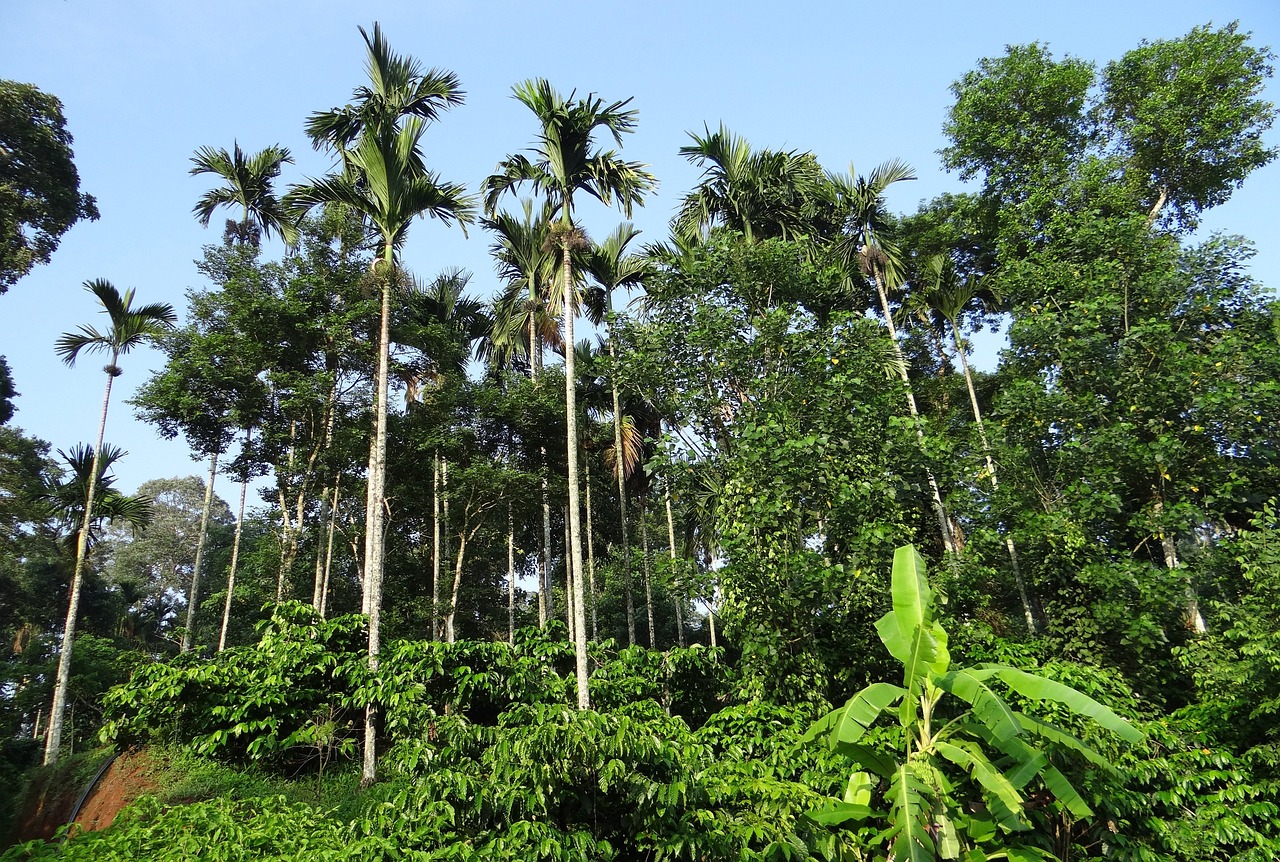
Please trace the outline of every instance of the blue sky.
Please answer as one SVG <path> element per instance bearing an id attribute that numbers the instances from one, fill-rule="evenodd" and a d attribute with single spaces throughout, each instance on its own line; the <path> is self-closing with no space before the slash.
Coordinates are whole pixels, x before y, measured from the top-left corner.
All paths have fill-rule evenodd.
<path id="1" fill-rule="evenodd" d="M 13 423 L 63 449 L 94 438 L 104 379 L 94 358 L 65 368 L 52 351 L 57 335 L 98 317 L 93 299 L 80 285 L 93 277 L 136 289 L 140 302 L 167 301 L 185 312 L 184 291 L 203 285 L 193 265 L 203 244 L 220 242 L 220 228 L 200 229 L 189 211 L 209 182 L 186 174 L 198 146 L 259 148 L 276 143 L 292 148 L 298 164 L 285 170 L 284 183 L 324 174 L 329 159 L 310 150 L 301 127 L 309 113 L 343 104 L 363 78 L 364 48 L 356 28 L 380 21 L 394 49 L 458 74 L 468 95 L 466 104 L 445 116 L 426 136 L 429 163 L 445 178 L 475 188 L 503 156 L 529 145 L 535 129 L 529 112 L 509 97 L 513 82 L 543 76 L 562 90 L 595 91 L 608 100 L 634 97 L 640 129 L 626 140 L 624 155 L 650 164 L 663 186 L 634 219 L 645 239 L 661 239 L 676 201 L 697 181 L 697 171 L 676 155 L 688 132 L 723 122 L 758 147 L 811 149 L 828 169 L 865 171 L 884 159 L 900 158 L 915 166 L 920 180 L 894 188 L 889 204 L 906 213 L 923 200 L 964 186 L 937 163 L 950 82 L 1006 45 L 1041 40 L 1053 50 L 1104 64 L 1146 39 L 1174 38 L 1201 24 L 1239 20 L 1257 44 L 1280 48 L 1280 5 L 1273 0 L 1182 2 L 934 2 L 648 3 L 394 2 L 343 3 L 234 0 L 212 4 L 148 0 L 0 0 L 0 77 L 33 83 L 63 100 L 84 190 L 96 196 L 103 218 L 71 229 L 50 265 L 38 268 L 0 297 L 0 353 L 7 356 L 21 395 Z M 202 472 L 181 441 L 163 442 L 122 403 L 156 366 L 158 356 L 148 349 L 128 357 L 116 387 L 106 438 L 132 453 L 116 466 L 120 488 L 132 490 L 148 479 Z M 1205 229 L 1245 234 L 1260 246 L 1253 272 L 1265 285 L 1280 285 L 1276 200 L 1280 200 L 1280 165 L 1272 163 L 1206 219 Z M 425 221 L 414 224 L 404 253 L 405 265 L 425 276 L 455 265 L 474 271 L 473 291 L 486 296 L 496 288 L 484 235 Z M 592 236 L 603 237 L 622 219 L 619 214 L 584 205 L 581 215 Z M 1267 97 L 1280 102 L 1280 86 L 1273 80 Z"/>

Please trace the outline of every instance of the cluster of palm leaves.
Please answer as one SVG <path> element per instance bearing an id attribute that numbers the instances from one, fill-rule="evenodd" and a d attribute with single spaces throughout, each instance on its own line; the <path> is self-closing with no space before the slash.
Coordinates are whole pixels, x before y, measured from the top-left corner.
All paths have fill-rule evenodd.
<path id="1" fill-rule="evenodd" d="M 335 154 L 335 172 L 274 194 L 274 184 L 292 154 L 278 144 L 255 153 L 204 147 L 195 152 L 191 173 L 218 175 L 225 183 L 201 196 L 193 212 L 206 227 L 219 206 L 239 210 L 240 219 L 227 221 L 225 242 L 256 246 L 262 237 L 297 241 L 296 221 L 315 207 L 339 207 L 359 217 L 377 254 L 372 278 L 381 302 L 366 501 L 362 609 L 369 617 L 371 666 L 376 667 L 380 638 L 391 341 L 415 337 L 400 330 L 417 318 L 439 321 L 460 351 L 422 350 L 423 356 L 450 355 L 451 369 L 426 363 L 395 371 L 411 402 L 436 385 L 443 371 L 461 371 L 473 353 L 494 368 L 525 368 L 536 381 L 548 348 L 564 358 L 569 547 L 581 707 L 587 707 L 585 596 L 579 471 L 578 386 L 598 375 L 580 373 L 573 325 L 580 311 L 598 326 L 612 318 L 614 290 L 639 287 L 656 267 L 678 268 L 714 230 L 735 230 L 749 243 L 769 238 L 817 239 L 824 255 L 844 272 L 848 297 L 870 288 L 879 301 L 910 413 L 918 415 L 894 325 L 889 296 L 904 280 L 902 254 L 888 237 L 884 193 L 891 184 L 915 178 L 909 167 L 893 160 L 866 175 L 826 173 L 808 152 L 758 150 L 723 126 L 705 131 L 680 153 L 705 172 L 672 221 L 672 240 L 635 255 L 628 250 L 639 231 L 624 223 L 600 243 L 592 243 L 575 217 L 575 196 L 585 194 L 628 215 L 657 184 L 644 165 L 594 143 L 597 130 L 611 136 L 618 147 L 637 121 L 629 99 L 609 103 L 595 95 L 561 94 L 542 78 L 515 85 L 513 93 L 536 117 L 536 138 L 530 150 L 503 159 L 475 197 L 427 169 L 421 145 L 427 126 L 464 99 L 457 76 L 392 51 L 379 25 L 363 31 L 369 81 L 354 90 L 351 104 L 311 115 L 305 129 L 316 148 Z M 467 274 L 450 270 L 425 283 L 402 270 L 398 258 L 413 220 L 423 215 L 464 226 L 477 220 L 481 203 L 502 290 L 488 307 L 466 296 Z M 620 505 L 621 550 L 630 638 L 635 642 L 628 514 L 628 477 L 639 473 L 643 443 L 642 420 L 611 378 L 602 410 L 613 415 L 613 445 L 606 456 L 616 478 Z M 944 547 L 955 548 L 938 484 L 929 476 Z M 503 197 L 525 190 L 532 193 L 515 214 L 498 209 Z M 138 312 L 161 328 L 173 320 L 149 306 Z M 647 424 L 658 428 L 653 405 L 639 405 Z M 372 780 L 372 751 L 367 751 L 366 780 Z M 616 342 L 606 337 L 607 352 L 616 358 Z M 962 308 L 972 297 L 949 297 Z M 59 347 L 75 358 L 70 341 Z M 144 326 L 137 339 L 154 334 Z"/>

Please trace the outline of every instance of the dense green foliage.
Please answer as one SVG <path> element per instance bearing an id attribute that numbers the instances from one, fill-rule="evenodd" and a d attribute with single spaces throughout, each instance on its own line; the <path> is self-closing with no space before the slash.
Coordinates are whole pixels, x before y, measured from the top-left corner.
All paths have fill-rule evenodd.
<path id="1" fill-rule="evenodd" d="M 196 208 L 240 207 L 221 244 L 205 247 L 184 326 L 159 339 L 167 362 L 130 401 L 164 438 L 181 436 L 239 487 L 270 474 L 263 496 L 233 510 L 196 479 L 157 480 L 124 498 L 101 470 L 70 672 L 64 754 L 93 742 L 171 752 L 187 773 L 103 832 L 13 848 L 4 858 L 721 860 L 1119 859 L 1146 862 L 1277 858 L 1280 809 L 1280 303 L 1249 274 L 1249 240 L 1189 231 L 1277 151 L 1266 142 L 1276 109 L 1260 97 L 1273 57 L 1232 24 L 1139 46 L 1103 68 L 1029 44 L 981 61 L 954 84 L 943 162 L 975 185 L 896 217 L 883 194 L 915 172 L 892 158 L 863 176 L 826 173 L 811 152 L 759 149 L 720 126 L 680 151 L 705 172 L 680 205 L 669 239 L 628 255 L 629 224 L 595 246 L 571 203 L 573 190 L 638 205 L 653 177 L 590 140 L 600 126 L 619 139 L 637 123 L 628 102 L 560 94 L 541 79 L 516 88 L 541 125 L 533 155 L 509 157 L 483 185 L 501 294 L 488 304 L 470 295 L 470 273 L 409 274 L 397 255 L 417 214 L 470 220 L 473 198 L 427 171 L 418 145 L 424 123 L 462 101 L 456 77 L 391 52 L 379 27 L 365 35 L 372 78 L 348 106 L 312 116 L 307 132 L 340 159 L 344 172 L 274 197 L 289 151 L 198 150 L 196 168 L 227 181 Z M 78 524 L 85 521 L 84 447 L 63 460 L 9 424 L 14 384 L 0 362 L 0 783 L 32 767 L 54 686 Z M 969 336 L 1003 325 L 1008 343 L 992 371 L 969 367 Z M 196 573 L 196 523 L 211 524 L 202 558 L 209 597 L 181 624 Z M 598 346 L 573 340 L 574 303 L 608 334 Z M 538 194 L 519 218 L 496 208 L 517 185 Z M 625 313 L 610 293 L 621 286 L 640 294 Z"/>
<path id="2" fill-rule="evenodd" d="M 30 84 L 0 79 L 0 295 L 36 265 L 48 262 L 64 233 L 80 219 L 96 220 L 99 216 L 94 196 L 79 192 L 79 175 L 72 159 L 72 136 L 67 130 L 60 100 Z"/>

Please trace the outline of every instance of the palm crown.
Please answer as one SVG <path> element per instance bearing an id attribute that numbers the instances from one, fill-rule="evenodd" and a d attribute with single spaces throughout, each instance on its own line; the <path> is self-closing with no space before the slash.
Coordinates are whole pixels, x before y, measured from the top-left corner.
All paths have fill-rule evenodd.
<path id="1" fill-rule="evenodd" d="M 656 179 L 641 163 L 624 161 L 612 150 L 600 150 L 593 147 L 592 137 L 595 130 L 604 127 L 621 147 L 621 136 L 634 130 L 637 111 L 625 109 L 631 99 L 606 104 L 593 94 L 575 100 L 575 90 L 565 99 L 544 79 L 531 79 L 513 87 L 513 96 L 533 111 L 542 125 L 537 144 L 531 151 L 534 158 L 518 154 L 501 161 L 497 173 L 484 182 L 486 212 L 493 213 L 501 195 L 527 182 L 544 195 L 559 212 L 565 225 L 571 223 L 573 195 L 578 189 L 611 206 L 615 198 L 627 217 L 647 192 L 656 186 Z"/>
<path id="2" fill-rule="evenodd" d="M 68 452 L 58 451 L 70 470 L 69 475 L 50 480 L 38 497 L 67 531 L 69 544 L 75 548 L 83 524 L 90 477 L 94 478 L 95 492 L 94 508 L 89 519 L 90 526 L 88 544 L 93 544 L 98 538 L 97 528 L 103 520 L 122 521 L 139 530 L 148 523 L 153 513 L 151 501 L 144 497 L 127 496 L 114 487 L 114 477 L 110 471 L 115 462 L 127 453 L 112 445 L 104 444 L 97 459 L 95 477 L 95 449 L 90 445 L 76 445 Z"/>
<path id="3" fill-rule="evenodd" d="M 240 241 L 256 244 L 257 236 L 248 229 L 255 228 L 269 239 L 274 231 L 291 243 L 295 240 L 295 231 L 272 188 L 273 181 L 279 177 L 282 164 L 293 162 L 290 151 L 275 144 L 252 155 L 247 155 L 236 142 L 231 153 L 222 148 L 201 147 L 190 160 L 195 164 L 189 173 L 194 176 L 206 173 L 214 174 L 226 180 L 224 185 L 206 192 L 192 209 L 201 225 L 207 227 L 215 210 L 220 206 L 243 208 L 243 218 L 239 225 Z M 227 229 L 229 238 L 237 224 L 229 219 Z"/>
<path id="4" fill-rule="evenodd" d="M 415 117 L 427 123 L 437 119 L 441 111 L 462 104 L 465 96 L 455 73 L 433 68 L 425 70 L 416 59 L 392 51 L 379 25 L 375 22 L 372 37 L 362 28 L 358 28 L 367 46 L 366 68 L 370 83 L 354 88 L 352 104 L 313 114 L 307 121 L 305 130 L 316 148 L 334 147 L 344 152 L 369 128 L 384 128 L 397 125 L 402 117 Z"/>
<path id="5" fill-rule="evenodd" d="M 369 220 L 377 230 L 383 244 L 382 256 L 388 260 L 403 243 L 410 223 L 418 215 L 431 215 L 447 223 L 456 221 L 464 227 L 474 219 L 474 203 L 460 184 L 445 182 L 424 166 L 419 143 L 426 127 L 424 120 L 411 116 L 400 126 L 389 124 L 367 128 L 354 147 L 344 152 L 349 171 L 293 188 L 286 197 L 287 206 L 300 210 L 331 203 L 346 205 Z"/>
<path id="6" fill-rule="evenodd" d="M 110 326 L 104 333 L 90 325 L 81 325 L 78 332 L 63 334 L 55 343 L 55 351 L 72 368 L 81 351 L 110 353 L 111 360 L 105 369 L 111 376 L 118 376 L 120 371 L 116 363 L 119 357 L 148 340 L 157 337 L 173 327 L 177 319 L 174 309 L 169 303 L 154 303 L 136 308 L 132 307 L 133 289 L 127 289 L 123 295 L 109 282 L 101 278 L 85 282 L 84 286 L 96 296 L 110 320 Z"/>
<path id="7" fill-rule="evenodd" d="M 690 133 L 693 143 L 680 148 L 680 154 L 693 164 L 705 169 L 699 185 L 685 197 L 673 221 L 673 233 L 684 239 L 697 237 L 717 223 L 741 232 L 750 241 L 773 237 L 794 238 L 812 230 L 822 208 L 830 208 L 830 194 L 822 169 L 811 153 L 795 151 L 753 150 L 746 139 L 733 133 L 722 124 L 715 133 L 704 127 L 704 135 Z"/>

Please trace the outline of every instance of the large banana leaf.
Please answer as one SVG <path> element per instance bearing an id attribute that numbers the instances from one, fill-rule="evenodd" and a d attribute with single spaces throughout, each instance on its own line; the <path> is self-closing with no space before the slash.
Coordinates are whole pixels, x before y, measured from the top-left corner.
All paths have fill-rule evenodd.
<path id="1" fill-rule="evenodd" d="M 895 759 L 884 754 L 871 746 L 848 743 L 841 743 L 834 747 L 837 752 L 852 759 L 871 772 L 886 779 L 891 779 L 899 765 Z"/>
<path id="2" fill-rule="evenodd" d="M 1018 735 L 1022 729 L 1015 715 L 1002 698 L 986 685 L 981 676 L 964 668 L 946 674 L 933 680 L 937 687 L 964 700 L 972 706 L 974 715 L 986 726 L 997 739 L 1006 740 Z"/>
<path id="3" fill-rule="evenodd" d="M 1056 767 L 1049 766 L 1041 773 L 1045 785 L 1056 798 L 1078 819 L 1084 819 L 1093 816 L 1092 810 L 1066 778 Z"/>
<path id="4" fill-rule="evenodd" d="M 846 786 L 843 802 L 852 805 L 869 806 L 871 801 L 872 781 L 870 775 L 865 772 L 856 771 L 851 774 Z"/>
<path id="5" fill-rule="evenodd" d="M 924 797 L 928 789 L 910 773 L 908 765 L 904 763 L 900 765 L 894 775 L 890 788 L 886 793 L 886 798 L 893 806 L 891 815 L 892 857 L 896 862 L 934 862 L 933 842 L 923 818 L 928 810 Z"/>
<path id="6" fill-rule="evenodd" d="M 1053 724 L 1022 714 L 1017 714 L 1017 718 L 1022 727 L 1029 733 L 1060 745 L 1079 754 L 1091 763 L 1111 772 L 1115 772 L 1115 767 L 1097 751 L 1080 740 L 1072 734 Z"/>
<path id="7" fill-rule="evenodd" d="M 849 699 L 844 706 L 832 711 L 812 725 L 803 738 L 806 742 L 825 732 L 830 731 L 829 744 L 833 747 L 840 743 L 856 743 L 881 713 L 908 693 L 904 688 L 888 683 L 873 683 Z"/>
<path id="8" fill-rule="evenodd" d="M 1024 818 L 1025 813 L 1022 796 L 1005 775 L 991 763 L 976 744 L 963 742 L 951 743 L 939 742 L 934 746 L 940 755 L 969 772 L 980 785 L 1004 804 L 999 814 L 1002 825 L 1011 832 L 1028 828 Z"/>
<path id="9" fill-rule="evenodd" d="M 1032 700 L 1047 700 L 1060 703 L 1078 714 L 1089 717 L 1101 726 L 1131 743 L 1140 742 L 1144 736 L 1142 732 L 1101 704 L 1084 694 L 1066 685 L 1013 668 L 1000 667 L 993 669 L 997 677 L 1016 692 Z"/>
<path id="10" fill-rule="evenodd" d="M 806 812 L 804 816 L 818 824 L 825 826 L 835 826 L 842 825 L 851 821 L 860 822 L 868 818 L 871 814 L 870 808 L 865 805 L 858 805 L 840 802 L 834 802 L 826 806 Z"/>
<path id="11" fill-rule="evenodd" d="M 1002 742 L 988 738 L 990 742 L 1011 758 L 1017 764 L 1011 769 L 1005 768 L 1004 775 L 1015 787 L 1021 788 L 1039 774 L 1049 790 L 1072 814 L 1081 819 L 1091 816 L 1092 812 L 1079 794 L 1062 773 L 1051 764 L 1046 753 L 1029 745 L 1021 737 Z M 1089 751 L 1097 760 L 1095 761 L 1109 770 L 1113 768 L 1106 761 L 1063 731 L 1063 736 L 1074 740 L 1081 749 Z"/>
<path id="12" fill-rule="evenodd" d="M 877 621 L 876 628 L 887 650 L 904 665 L 904 686 L 914 693 L 921 689 L 924 675 L 945 673 L 950 663 L 945 630 L 933 620 L 933 593 L 927 582 L 924 561 L 912 545 L 896 549 L 892 570 L 893 610 Z"/>

